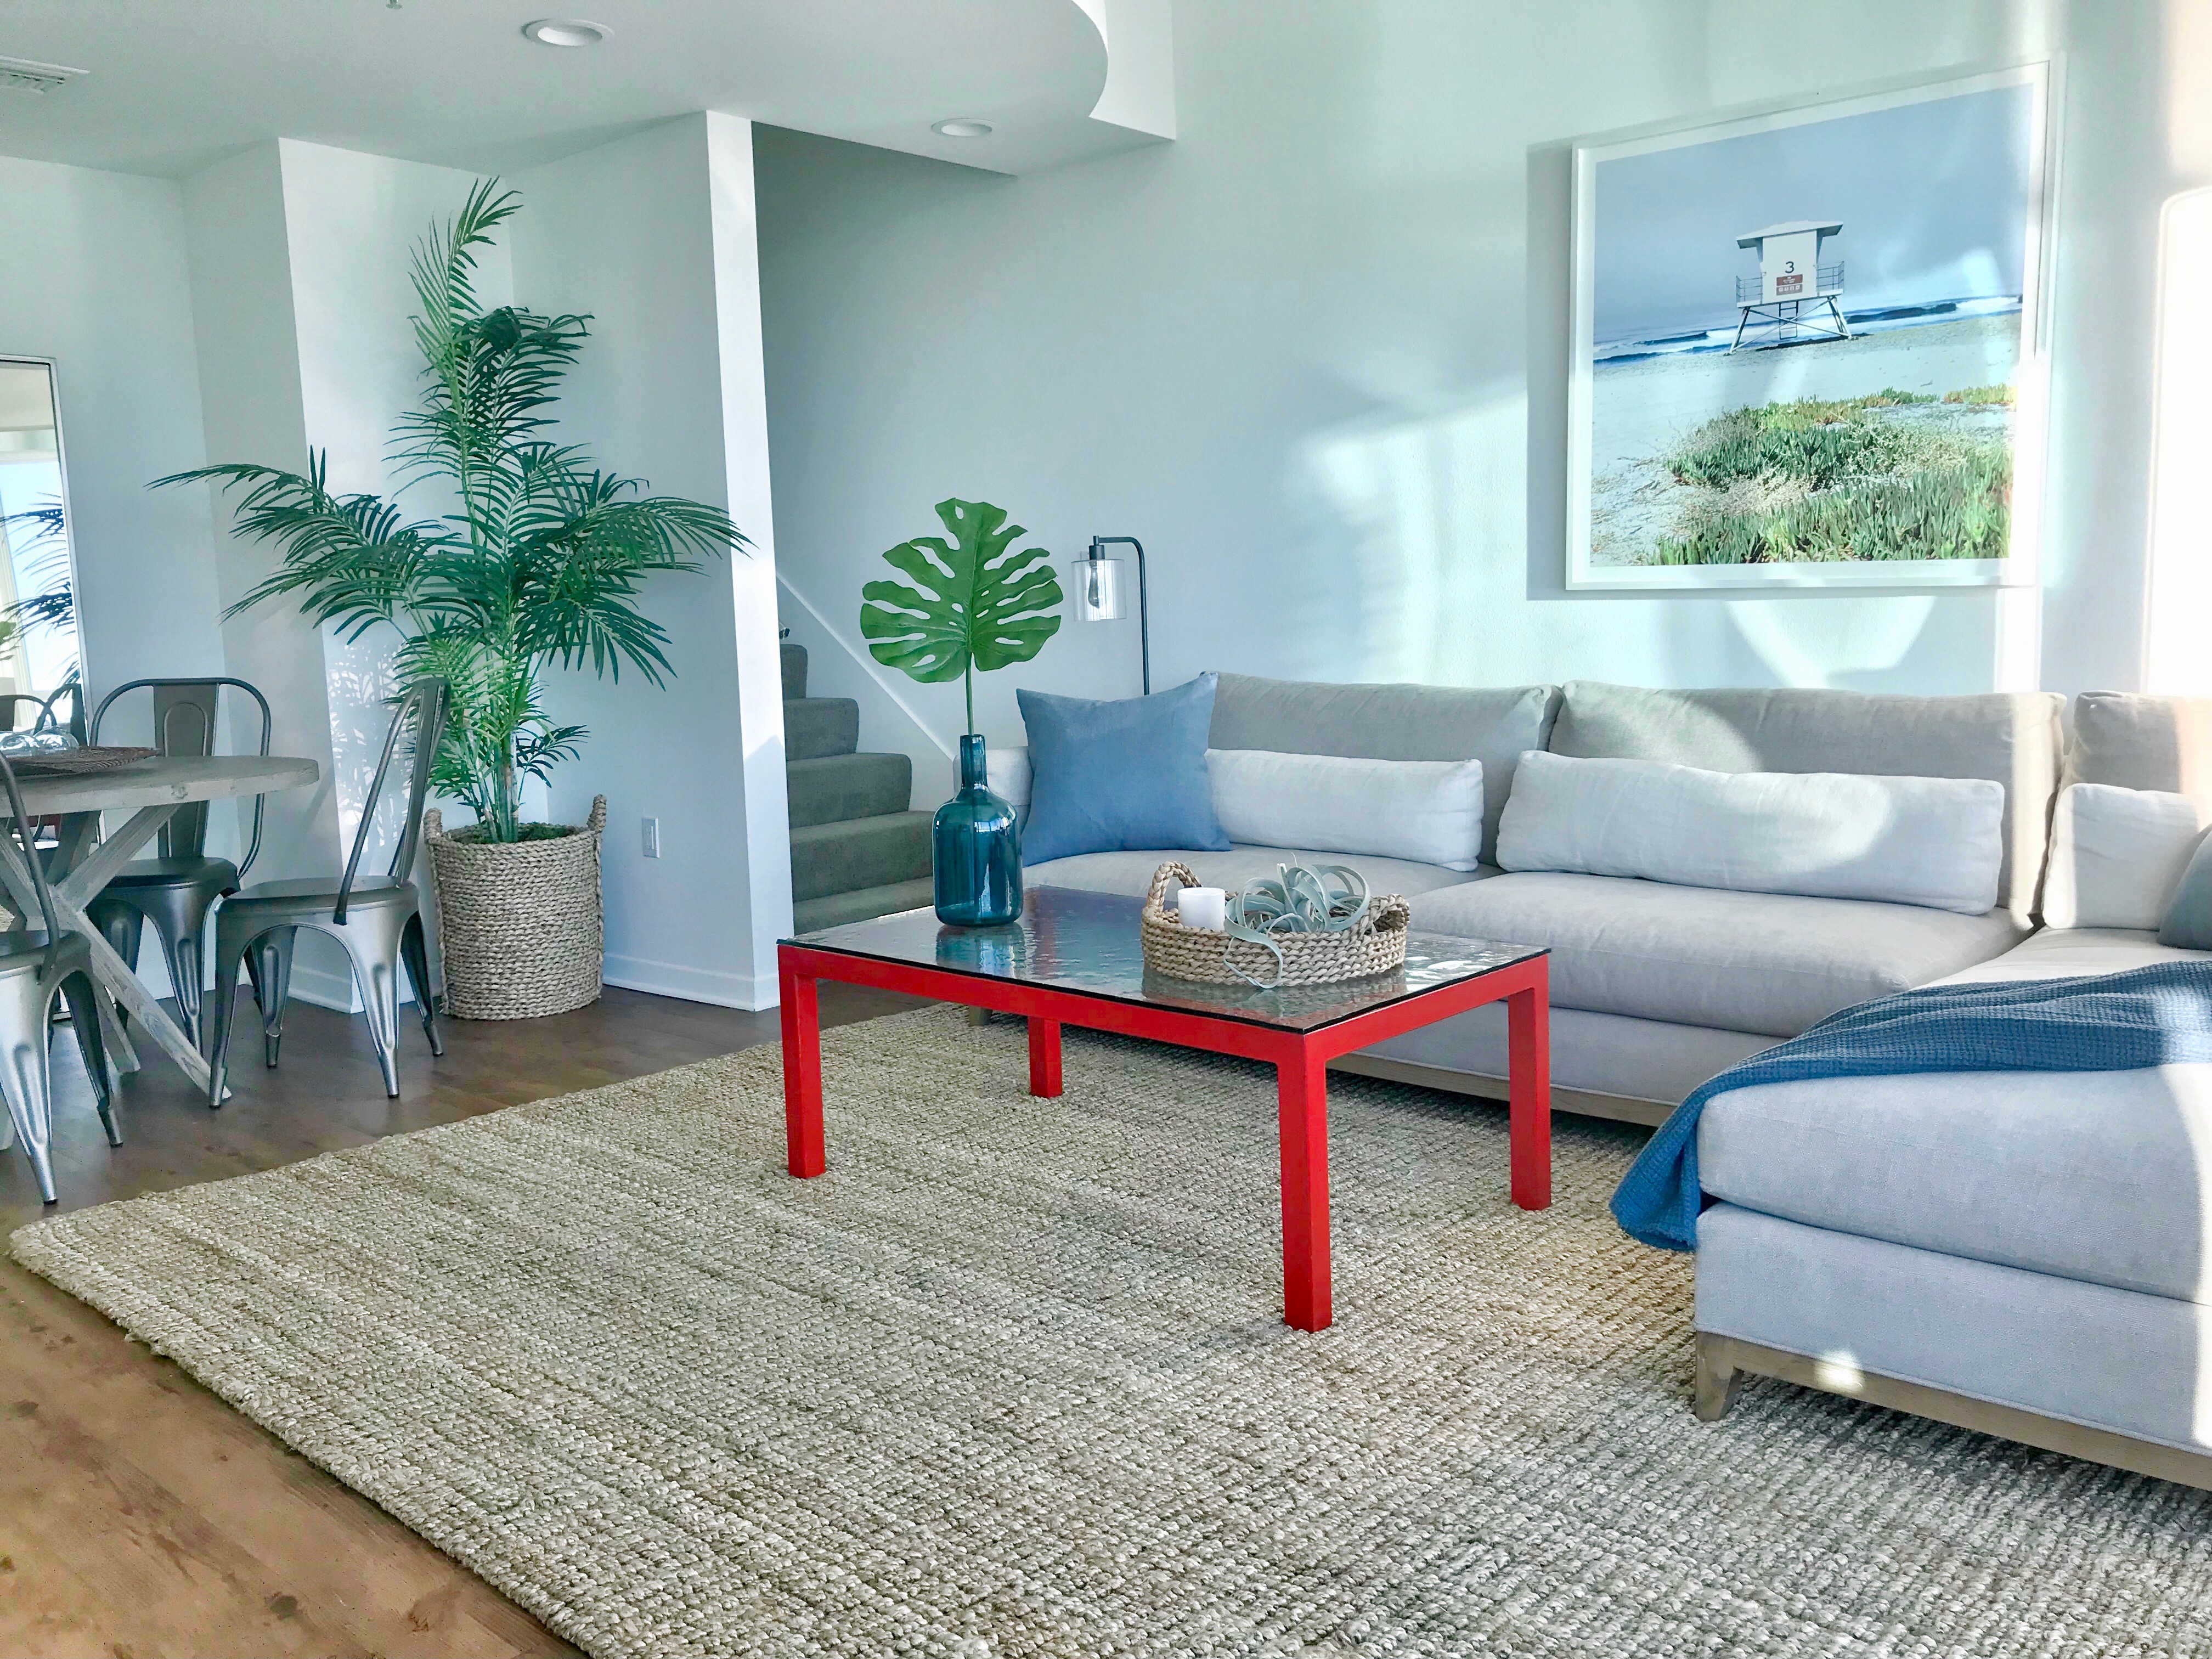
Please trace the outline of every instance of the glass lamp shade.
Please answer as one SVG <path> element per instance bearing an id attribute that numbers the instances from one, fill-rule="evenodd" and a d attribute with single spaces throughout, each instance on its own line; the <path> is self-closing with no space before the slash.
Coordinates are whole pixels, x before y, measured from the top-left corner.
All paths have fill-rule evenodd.
<path id="1" fill-rule="evenodd" d="M 1102 622 L 1120 619 L 1125 613 L 1124 561 L 1120 559 L 1079 557 L 1071 562 L 1071 597 L 1075 619 L 1084 622 Z"/>

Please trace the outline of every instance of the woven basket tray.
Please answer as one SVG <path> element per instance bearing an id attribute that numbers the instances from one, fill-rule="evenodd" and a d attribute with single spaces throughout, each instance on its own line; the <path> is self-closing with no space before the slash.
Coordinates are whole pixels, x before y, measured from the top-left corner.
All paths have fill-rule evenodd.
<path id="1" fill-rule="evenodd" d="M 1328 983 L 1389 972 L 1404 965 L 1410 912 L 1405 898 L 1395 895 L 1375 896 L 1358 927 L 1343 932 L 1322 934 L 1279 933 L 1275 936 L 1283 953 L 1280 981 L 1273 980 L 1277 967 L 1272 953 L 1261 946 L 1212 930 L 1188 929 L 1164 905 L 1171 879 L 1181 887 L 1200 885 L 1194 871 L 1180 862 L 1168 862 L 1156 870 L 1140 917 L 1143 957 L 1149 969 L 1176 978 L 1213 983 L 1297 986 Z"/>

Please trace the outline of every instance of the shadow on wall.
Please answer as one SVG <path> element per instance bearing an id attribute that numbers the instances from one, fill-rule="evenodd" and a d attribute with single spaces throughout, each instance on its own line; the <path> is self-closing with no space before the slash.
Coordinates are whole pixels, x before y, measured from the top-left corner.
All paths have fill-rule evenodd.
<path id="1" fill-rule="evenodd" d="M 1950 690 L 1988 689 L 1993 595 L 1966 595 L 1942 617 L 1934 595 L 1750 599 L 1565 594 L 1558 583 L 1556 546 L 1549 590 L 1530 591 L 1526 573 L 1543 549 L 1524 556 L 1528 405 L 1520 386 L 1492 383 L 1447 406 L 1367 416 L 1310 436 L 1293 450 L 1285 493 L 1307 546 L 1297 564 L 1324 577 L 1271 592 L 1265 623 L 1304 648 L 1316 678 L 1400 679 L 1451 685 L 1540 682 L 1580 676 L 1666 684 L 1736 684 L 1872 690 L 1924 690 L 1959 676 L 1959 662 L 1982 665 Z M 1645 621 L 1642 645 L 1623 651 L 1621 621 L 1637 612 Z M 1527 638 L 1506 636 L 1515 617 L 1526 618 Z M 1532 615 L 1528 600 L 1559 599 Z"/>
<path id="2" fill-rule="evenodd" d="M 332 781 L 338 803 L 341 841 L 334 854 L 341 866 L 350 848 L 373 785 L 392 714 L 390 700 L 400 693 L 388 646 L 371 637 L 349 644 L 326 631 L 325 639 L 332 745 Z M 362 878 L 381 877 L 398 844 L 406 806 L 406 753 L 398 754 L 362 859 Z"/>
<path id="3" fill-rule="evenodd" d="M 1271 593 L 1264 623 L 1305 646 L 1318 679 L 1370 678 L 1441 684 L 1495 684 L 1494 656 L 1479 618 L 1497 617 L 1520 599 L 1518 542 L 1525 407 L 1518 387 L 1494 383 L 1449 404 L 1415 413 L 1381 413 L 1310 435 L 1291 451 L 1285 493 L 1289 517 L 1303 528 L 1309 551 L 1295 563 L 1317 576 Z M 1297 611 L 1280 609 L 1295 593 Z"/>

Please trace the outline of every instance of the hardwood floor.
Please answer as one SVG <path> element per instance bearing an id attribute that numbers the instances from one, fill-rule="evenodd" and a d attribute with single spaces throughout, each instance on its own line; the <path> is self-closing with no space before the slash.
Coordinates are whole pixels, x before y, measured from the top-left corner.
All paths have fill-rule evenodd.
<path id="1" fill-rule="evenodd" d="M 529 1615 L 79 1303 L 0 1257 L 0 1655 L 36 1656 L 377 1655 L 495 1656 L 575 1653 Z M 434 1060 L 403 1009 L 402 1098 L 385 1098 L 363 1023 L 301 1004 L 289 1011 L 282 1069 L 236 1066 L 232 1101 L 211 1114 L 176 1071 L 148 1049 L 145 1070 L 127 1080 L 119 1112 L 125 1145 L 111 1150 L 100 1133 L 73 1042 L 55 1043 L 57 1206 L 42 1207 L 20 1149 L 0 1153 L 0 1231 L 70 1208 L 253 1171 L 535 1098 L 592 1087 L 775 1039 L 776 1018 L 611 989 L 597 1006 L 548 1020 L 446 1024 L 447 1055 Z M 842 1024 L 917 1005 L 906 997 L 824 985 L 823 1023 Z"/>

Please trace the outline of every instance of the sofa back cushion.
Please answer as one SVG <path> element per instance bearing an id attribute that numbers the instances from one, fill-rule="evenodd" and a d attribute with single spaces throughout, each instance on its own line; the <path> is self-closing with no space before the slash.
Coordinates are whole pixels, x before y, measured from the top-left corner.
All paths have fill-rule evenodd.
<path id="1" fill-rule="evenodd" d="M 1985 779 L 2004 786 L 2003 850 L 1997 902 L 2023 919 L 2031 913 L 2044 862 L 2047 824 L 2059 762 L 2061 698 L 2054 694 L 2023 693 L 1924 697 L 1805 689 L 1661 690 L 1578 681 L 1566 684 L 1548 749 L 1574 757 L 1643 758 L 1728 772 L 1834 773 L 1896 777 Z"/>
<path id="2" fill-rule="evenodd" d="M 2081 693 L 2073 704 L 2073 732 L 2066 753 L 2065 781 L 2212 798 L 2212 698 L 2165 697 L 2106 691 Z"/>
<path id="3" fill-rule="evenodd" d="M 2077 782 L 2061 790 L 2055 809 L 2051 861 L 2044 892 L 2043 914 L 2048 926 L 2056 929 L 2085 927 L 2157 930 L 2212 818 L 2212 804 L 2176 793 Z"/>
<path id="4" fill-rule="evenodd" d="M 1391 761 L 1267 751 L 1208 750 L 1215 816 L 1232 842 L 1407 860 L 1465 873 L 1475 871 L 1482 848 L 1485 770 L 1480 761 Z"/>
<path id="5" fill-rule="evenodd" d="M 1978 915 L 1996 908 L 2002 857 L 2003 787 L 1991 781 L 1823 773 L 1725 772 L 1653 761 L 1524 755 L 1503 819 L 1497 860 L 1509 872 L 1555 872 L 1631 878 L 1707 889 L 1905 903 Z"/>
<path id="6" fill-rule="evenodd" d="M 1258 750 L 1403 761 L 1480 760 L 1483 764 L 1485 801 L 1482 858 L 1489 860 L 1517 757 L 1524 751 L 1547 748 L 1559 697 L 1557 688 L 1541 685 L 1489 689 L 1434 687 L 1414 684 L 1334 684 L 1284 681 L 1224 673 L 1219 675 L 1209 744 L 1216 750 Z"/>

